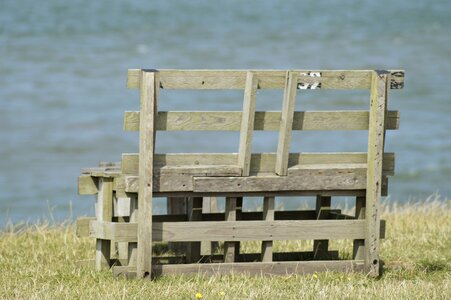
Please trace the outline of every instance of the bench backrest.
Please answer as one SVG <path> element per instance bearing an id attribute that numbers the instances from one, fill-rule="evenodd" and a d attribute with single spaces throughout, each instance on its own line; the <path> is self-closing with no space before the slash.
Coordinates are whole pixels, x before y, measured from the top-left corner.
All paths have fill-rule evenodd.
<path id="1" fill-rule="evenodd" d="M 368 160 L 368 153 L 343 152 L 323 153 L 290 153 L 290 147 L 292 130 L 369 130 L 369 137 L 378 132 L 385 135 L 385 130 L 397 129 L 399 125 L 399 112 L 387 110 L 387 89 L 402 89 L 404 82 L 404 71 L 380 71 L 352 70 L 340 71 L 312 70 L 268 71 L 238 70 L 149 70 L 133 69 L 128 71 L 128 87 L 141 89 L 141 112 L 125 112 L 124 129 L 129 131 L 144 130 L 140 135 L 140 151 L 154 151 L 155 131 L 240 131 L 238 153 L 202 153 L 152 154 L 152 164 L 157 167 L 172 166 L 201 166 L 228 165 L 241 168 L 240 176 L 264 173 L 271 173 L 284 176 L 289 168 L 306 165 L 366 164 Z M 240 89 L 244 92 L 243 111 L 157 111 L 157 102 L 165 99 L 159 99 L 159 89 L 196 89 L 205 90 L 228 89 Z M 371 91 L 371 108 L 366 111 L 295 111 L 296 93 L 305 93 L 304 89 L 367 89 Z M 283 103 L 280 111 L 256 111 L 256 89 L 284 89 Z M 252 153 L 252 138 L 254 130 L 280 131 L 276 153 Z M 122 173 L 137 175 L 139 171 L 139 154 L 123 154 L 122 165 Z M 382 153 L 380 159 L 384 176 L 394 174 L 394 153 Z M 378 101 L 384 106 L 382 110 L 372 106 Z M 144 110 L 146 115 L 146 121 L 140 123 Z M 383 137 L 379 146 L 383 150 Z M 143 141 L 150 136 L 152 141 Z"/>

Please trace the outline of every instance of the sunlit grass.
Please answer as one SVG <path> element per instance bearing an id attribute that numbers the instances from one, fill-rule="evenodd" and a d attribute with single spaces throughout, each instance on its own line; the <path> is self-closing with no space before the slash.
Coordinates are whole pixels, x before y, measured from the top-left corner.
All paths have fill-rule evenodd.
<path id="1" fill-rule="evenodd" d="M 450 201 L 431 201 L 406 205 L 385 205 L 383 209 L 383 218 L 387 220 L 387 237 L 381 244 L 382 258 L 385 262 L 385 271 L 380 279 L 370 279 L 361 274 L 323 273 L 301 276 L 297 275 L 268 277 L 235 275 L 210 277 L 198 276 L 164 276 L 153 282 L 115 278 L 108 271 L 97 272 L 87 267 L 77 268 L 75 262 L 80 259 L 88 259 L 94 256 L 94 241 L 88 238 L 77 238 L 72 224 L 52 225 L 44 224 L 20 226 L 10 226 L 0 234 L 0 298 L 43 299 L 79 298 L 88 299 L 92 298 L 111 299 L 121 298 L 164 299 L 310 299 L 316 298 L 343 299 L 365 298 L 378 299 L 446 299 L 451 295 L 451 237 Z M 276 245 L 280 251 L 289 251 L 307 249 L 312 245 L 305 242 L 281 242 Z M 352 251 L 349 241 L 334 241 L 330 247 L 346 254 Z M 246 252 L 260 248 L 258 243 L 245 244 Z"/>

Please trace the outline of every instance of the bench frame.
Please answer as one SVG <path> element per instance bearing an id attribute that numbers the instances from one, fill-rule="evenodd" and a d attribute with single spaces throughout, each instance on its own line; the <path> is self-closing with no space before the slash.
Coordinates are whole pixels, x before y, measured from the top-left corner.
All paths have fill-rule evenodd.
<path id="1" fill-rule="evenodd" d="M 89 228 L 89 234 L 97 239 L 96 264 L 97 269 L 113 266 L 113 272 L 145 278 L 162 274 L 185 273 L 205 273 L 210 274 L 240 272 L 255 274 L 279 274 L 312 272 L 325 270 L 362 271 L 371 276 L 378 276 L 380 267 L 379 244 L 385 226 L 380 219 L 379 199 L 387 190 L 387 175 L 392 175 L 394 168 L 394 154 L 384 152 L 385 130 L 398 128 L 399 112 L 387 110 L 387 90 L 403 88 L 404 71 L 322 71 L 300 70 L 281 71 L 193 70 L 133 70 L 128 73 L 128 87 L 140 89 L 140 112 L 125 112 L 125 130 L 139 130 L 139 155 L 124 154 L 120 170 L 118 165 L 87 170 L 79 179 L 80 194 L 98 194 L 96 219 L 84 219 L 79 222 L 79 228 Z M 240 130 L 239 152 L 235 154 L 155 154 L 155 136 L 157 130 Z M 218 112 L 159 112 L 157 108 L 160 88 L 171 89 L 244 89 L 243 112 Z M 368 153 L 290 153 L 291 130 L 338 130 L 368 130 Z M 318 89 L 370 89 L 370 111 L 323 112 L 294 112 L 297 90 Z M 153 241 L 188 242 L 185 264 L 160 264 L 161 258 L 152 259 Z M 317 195 L 316 210 L 309 212 L 275 212 L 274 197 L 284 195 Z M 178 197 L 191 200 L 188 215 L 152 216 L 152 196 Z M 257 89 L 277 89 L 284 88 L 282 112 L 255 112 Z M 252 135 L 254 130 L 279 130 L 277 154 L 252 154 Z M 277 254 L 272 252 L 272 240 L 314 239 L 313 252 L 305 254 Z M 337 260 L 337 254 L 327 248 L 331 238 L 354 240 L 353 260 Z M 356 216 L 347 216 L 330 209 L 332 196 L 356 196 Z M 226 196 L 226 210 L 224 214 L 202 212 L 202 196 Z M 200 242 L 224 241 L 224 255 L 216 263 L 212 254 L 208 259 L 200 254 Z M 239 241 L 263 240 L 260 262 L 248 262 L 257 257 L 239 253 Z M 241 211 L 242 196 L 255 195 L 264 197 L 263 213 L 245 213 Z M 112 240 L 127 253 L 115 261 L 111 259 Z M 114 215 L 124 215 L 127 220 L 113 222 Z M 120 210 L 122 202 L 126 212 L 117 214 L 113 210 Z M 313 261 L 299 261 L 303 258 Z"/>

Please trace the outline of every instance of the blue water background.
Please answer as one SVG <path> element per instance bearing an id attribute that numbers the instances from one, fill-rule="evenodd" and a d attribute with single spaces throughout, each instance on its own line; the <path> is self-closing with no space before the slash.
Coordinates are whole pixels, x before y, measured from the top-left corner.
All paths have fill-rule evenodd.
<path id="1" fill-rule="evenodd" d="M 427 1 L 184 1 L 92 1 L 84 0 L 62 1 L 0 0 L 0 224 L 51 217 L 60 220 L 93 213 L 94 198 L 76 195 L 77 177 L 82 167 L 94 166 L 100 161 L 119 161 L 122 152 L 138 152 L 138 135 L 122 130 L 123 111 L 139 109 L 138 91 L 125 88 L 127 68 L 325 69 L 406 69 L 405 89 L 390 92 L 390 109 L 399 109 L 401 113 L 401 130 L 387 133 L 386 150 L 396 152 L 396 176 L 390 180 L 390 201 L 406 202 L 424 199 L 435 192 L 441 194 L 443 199 L 451 197 L 451 4 L 449 0 Z M 241 110 L 243 92 L 233 91 L 207 92 L 203 93 L 164 91 L 160 109 L 185 110 Z M 234 133 L 208 134 L 165 133 L 157 136 L 162 145 L 156 150 L 174 152 L 184 151 L 237 152 L 238 135 Z M 292 151 L 366 151 L 365 132 L 302 132 L 294 134 Z M 368 91 L 312 91 L 298 95 L 297 109 L 368 109 Z M 258 109 L 280 110 L 282 93 L 277 91 L 259 91 Z M 275 151 L 277 139 L 277 133 L 256 133 L 254 151 Z M 157 210 L 164 210 L 164 203 L 157 201 Z"/>

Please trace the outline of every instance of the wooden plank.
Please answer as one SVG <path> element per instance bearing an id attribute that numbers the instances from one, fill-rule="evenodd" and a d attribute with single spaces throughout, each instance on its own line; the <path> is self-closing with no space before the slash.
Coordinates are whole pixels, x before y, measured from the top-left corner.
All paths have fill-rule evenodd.
<path id="1" fill-rule="evenodd" d="M 251 72 L 247 72 L 246 84 L 244 94 L 244 100 L 240 134 L 238 164 L 242 169 L 242 176 L 249 176 L 250 168 L 250 163 L 252 148 L 252 141 L 254 124 L 256 104 L 256 95 L 258 80 L 256 76 Z"/>
<path id="2" fill-rule="evenodd" d="M 161 80 L 161 87 L 165 89 L 244 89 L 246 76 L 247 72 L 252 71 L 259 79 L 259 89 L 280 89 L 284 87 L 286 70 L 158 70 Z M 321 89 L 369 89 L 371 84 L 371 76 L 372 70 L 295 70 L 300 76 L 300 83 L 307 83 L 316 82 L 321 83 Z M 128 69 L 127 84 L 128 88 L 139 88 L 140 73 L 141 69 Z M 393 74 L 391 85 L 391 89 L 401 89 L 404 85 L 404 70 L 389 70 Z M 306 74 L 310 73 L 321 73 L 321 77 L 312 78 Z"/>
<path id="3" fill-rule="evenodd" d="M 286 78 L 286 82 L 284 90 L 283 103 L 280 125 L 279 137 L 278 142 L 275 170 L 275 174 L 286 176 L 288 167 L 290 145 L 291 143 L 291 136 L 295 105 L 297 89 L 297 82 L 298 74 L 293 72 L 287 72 Z"/>
<path id="4" fill-rule="evenodd" d="M 353 259 L 358 260 L 363 260 L 364 258 L 364 248 L 365 246 L 364 239 L 358 239 L 353 241 Z M 361 220 L 365 219 L 365 213 L 366 201 L 365 197 L 356 197 L 355 214 L 355 218 Z"/>
<path id="5" fill-rule="evenodd" d="M 268 221 L 274 221 L 275 217 L 275 197 L 264 197 L 263 202 L 263 213 L 262 211 L 263 220 Z M 273 243 L 270 239 L 269 241 L 262 241 L 261 261 L 264 262 L 271 262 L 273 258 Z"/>
<path id="6" fill-rule="evenodd" d="M 194 184 L 193 191 L 201 193 L 206 192 L 214 193 L 219 192 L 240 192 L 244 193 L 251 192 L 259 192 L 264 191 L 268 192 L 321 190 L 357 190 L 366 188 L 366 169 L 324 169 L 320 170 L 314 169 L 312 170 L 299 170 L 296 175 L 286 176 L 261 176 L 239 177 L 194 177 Z"/>
<path id="7" fill-rule="evenodd" d="M 157 116 L 156 127 L 157 130 L 171 131 L 240 131 L 243 123 L 243 113 L 236 111 L 167 111 L 169 112 L 160 111 Z M 298 111 L 294 113 L 292 130 L 368 130 L 369 118 L 369 111 Z M 253 130 L 279 131 L 280 127 L 281 112 L 275 111 L 255 111 Z M 129 131 L 139 131 L 139 112 L 135 111 L 126 111 L 124 114 L 124 130 Z M 399 111 L 388 111 L 386 126 L 387 130 L 399 129 Z"/>
<path id="8" fill-rule="evenodd" d="M 175 222 L 153 223 L 153 241 L 158 242 L 162 241 L 173 242 L 208 241 L 216 240 L 223 241 L 250 241 L 273 240 L 302 240 L 325 239 L 360 239 L 364 238 L 365 230 L 364 226 L 365 220 L 292 220 L 288 221 L 227 221 Z M 101 222 L 94 221 L 90 221 L 90 236 L 97 238 L 108 239 L 113 239 L 117 241 L 124 241 L 133 242 L 137 240 L 137 224 L 133 223 Z"/>
<path id="9" fill-rule="evenodd" d="M 81 217 L 76 220 L 76 236 L 79 237 L 88 237 L 89 235 L 89 227 L 90 221 L 96 220 L 96 217 Z"/>
<path id="10" fill-rule="evenodd" d="M 111 222 L 113 215 L 113 178 L 99 178 L 99 189 L 96 206 L 97 208 L 96 217 L 99 222 Z M 102 239 L 98 238 L 96 240 L 96 270 L 109 269 L 110 265 L 111 247 L 111 239 L 105 238 Z"/>
<path id="11" fill-rule="evenodd" d="M 235 197 L 226 197 L 225 208 L 225 221 L 232 222 L 237 220 L 237 198 Z M 234 242 L 226 241 L 224 243 L 224 262 L 235 262 L 236 258 L 235 254 L 236 252 L 236 245 Z M 220 239 L 218 238 L 218 240 L 222 240 Z"/>
<path id="12" fill-rule="evenodd" d="M 156 101 L 157 89 L 159 88 L 158 77 L 156 73 L 142 71 L 142 80 L 140 86 L 141 108 L 142 116 L 140 122 L 140 143 L 139 147 L 140 151 L 139 180 L 138 208 L 138 243 L 137 248 L 137 276 L 140 278 L 151 277 L 152 257 L 152 219 L 153 165 L 155 135 L 156 131 L 154 126 L 154 122 L 156 114 Z"/>
<path id="13" fill-rule="evenodd" d="M 379 275 L 380 260 L 379 259 L 380 222 L 379 201 L 381 196 L 382 176 L 382 165 L 384 146 L 384 138 L 385 132 L 384 127 L 387 99 L 387 92 L 390 81 L 389 73 L 375 71 L 372 76 L 371 98 L 370 111 L 370 127 L 368 135 L 368 158 L 367 181 L 366 204 L 365 218 L 366 224 L 364 257 L 365 265 L 365 272 L 369 275 L 375 277 Z"/>
<path id="14" fill-rule="evenodd" d="M 189 209 L 188 210 L 188 218 L 190 222 L 197 221 L 202 221 L 202 204 L 203 200 L 202 197 L 193 197 L 189 198 L 188 205 Z M 201 243 L 196 241 L 189 243 L 187 249 L 186 257 L 187 263 L 194 263 L 200 261 L 201 251 Z"/>
<path id="15" fill-rule="evenodd" d="M 206 173 L 214 175 L 226 174 L 229 172 L 234 172 L 239 169 L 239 166 L 234 167 L 238 158 L 238 154 L 228 153 L 191 153 L 187 154 L 181 153 L 175 153 L 171 154 L 156 154 L 154 164 L 156 174 L 165 165 L 164 173 L 168 173 L 172 167 L 181 166 L 188 169 L 192 166 L 203 166 L 204 168 L 201 173 Z M 358 164 L 367 163 L 367 153 L 361 152 L 310 153 L 305 152 L 303 153 L 290 153 L 288 164 L 288 168 L 299 168 L 297 166 L 325 164 Z M 275 153 L 253 153 L 251 156 L 251 173 L 270 173 L 274 170 L 276 159 Z M 122 155 L 122 170 L 123 174 L 138 175 L 139 158 L 138 154 L 126 153 Z M 383 169 L 384 175 L 393 175 L 395 157 L 394 153 L 384 153 L 383 162 Z M 178 169 L 173 171 L 179 173 L 186 173 L 187 170 Z M 214 169 L 210 166 L 221 166 L 221 169 Z M 226 165 L 233 169 L 225 170 Z"/>
<path id="16" fill-rule="evenodd" d="M 132 224 L 136 224 L 133 226 L 137 226 L 138 218 L 138 199 L 137 195 L 131 197 L 130 206 L 130 214 L 129 223 Z M 128 243 L 128 266 L 133 267 L 136 269 L 137 263 L 137 241 Z"/>
<path id="17" fill-rule="evenodd" d="M 156 276 L 190 274 L 197 274 L 209 276 L 227 275 L 234 274 L 243 274 L 255 276 L 283 275 L 300 274 L 310 274 L 320 272 L 360 272 L 364 269 L 362 261 L 355 261 L 337 260 L 335 261 L 313 261 L 291 262 L 265 262 L 229 263 L 193 264 L 154 265 L 152 271 Z M 125 276 L 128 278 L 134 278 L 136 274 L 133 268 L 118 266 L 113 267 L 113 274 L 116 276 Z"/>
<path id="18" fill-rule="evenodd" d="M 316 220 L 326 219 L 329 217 L 329 213 L 331 208 L 331 196 L 326 196 L 318 195 L 316 201 Z M 325 259 L 329 259 L 328 255 L 329 253 L 329 240 L 314 240 L 313 248 L 314 256 L 315 260 Z"/>
<path id="19" fill-rule="evenodd" d="M 93 195 L 98 193 L 98 179 L 89 175 L 80 175 L 78 178 L 78 194 L 81 195 Z"/>

